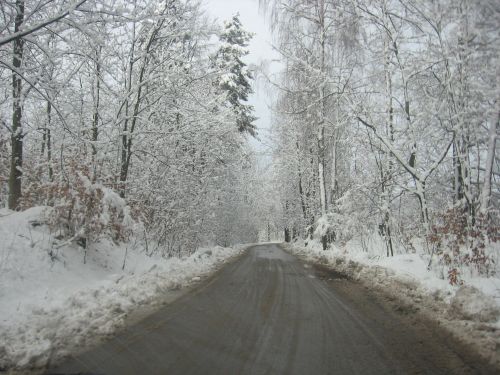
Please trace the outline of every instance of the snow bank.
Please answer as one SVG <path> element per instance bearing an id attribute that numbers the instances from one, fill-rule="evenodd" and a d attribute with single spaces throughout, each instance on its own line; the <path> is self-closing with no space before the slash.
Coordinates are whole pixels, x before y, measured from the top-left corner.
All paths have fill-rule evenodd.
<path id="1" fill-rule="evenodd" d="M 140 245 L 118 244 L 104 241 L 91 246 L 87 251 L 74 244 L 66 244 L 53 238 L 47 226 L 43 224 L 44 207 L 37 207 L 18 213 L 0 209 L 0 369 L 25 369 L 41 368 L 65 355 L 123 327 L 126 316 L 142 305 L 149 305 L 161 296 L 190 284 L 215 271 L 218 266 L 243 251 L 245 247 L 200 249 L 188 257 L 167 259 L 146 256 Z"/>
<path id="2" fill-rule="evenodd" d="M 298 241 L 292 245 L 286 244 L 285 249 L 307 261 L 326 265 L 354 280 L 362 282 L 369 287 L 377 289 L 397 299 L 398 303 L 411 308 L 404 311 L 419 311 L 429 317 L 442 323 L 459 339 L 476 347 L 483 356 L 496 366 L 500 366 L 500 357 L 496 349 L 500 346 L 500 279 L 496 277 L 485 278 L 463 275 L 464 286 L 452 286 L 444 277 L 441 270 L 437 267 L 431 271 L 427 270 L 428 258 L 425 254 L 402 254 L 386 258 L 382 247 L 373 240 L 368 248 L 356 241 L 349 242 L 343 247 L 332 246 L 329 250 L 323 251 L 320 243 L 316 241 Z"/>

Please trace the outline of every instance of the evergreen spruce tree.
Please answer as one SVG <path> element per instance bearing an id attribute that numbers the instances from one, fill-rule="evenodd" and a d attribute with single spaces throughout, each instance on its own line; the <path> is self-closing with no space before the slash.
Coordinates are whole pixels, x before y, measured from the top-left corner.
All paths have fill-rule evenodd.
<path id="1" fill-rule="evenodd" d="M 257 118 L 253 115 L 254 107 L 248 104 L 244 104 L 248 101 L 248 96 L 253 93 L 250 82 L 254 78 L 247 66 L 241 59 L 248 54 L 247 46 L 253 35 L 243 29 L 237 13 L 231 20 L 224 23 L 224 28 L 219 37 L 221 42 L 221 46 L 218 51 L 215 60 L 216 67 L 221 73 L 217 81 L 217 86 L 227 95 L 226 104 L 230 105 L 236 116 L 237 129 L 241 132 L 247 132 L 253 136 L 256 136 L 256 125 L 253 123 Z"/>

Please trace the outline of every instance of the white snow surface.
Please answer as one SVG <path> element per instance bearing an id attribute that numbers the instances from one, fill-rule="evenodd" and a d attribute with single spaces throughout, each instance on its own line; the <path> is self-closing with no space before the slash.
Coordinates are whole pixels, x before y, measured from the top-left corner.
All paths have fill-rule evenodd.
<path id="1" fill-rule="evenodd" d="M 123 326 L 127 315 L 141 306 L 151 304 L 162 295 L 200 281 L 202 277 L 214 272 L 219 265 L 245 250 L 243 245 L 232 248 L 215 247 L 200 249 L 191 255 L 180 258 L 165 258 L 158 256 L 147 256 L 143 247 L 136 244 L 116 244 L 110 241 L 101 241 L 88 247 L 85 265 L 84 262 L 84 249 L 78 245 L 55 240 L 46 225 L 33 226 L 33 221 L 40 221 L 44 215 L 45 207 L 35 207 L 22 212 L 16 212 L 0 209 L 0 369 L 28 369 L 39 368 L 104 336 L 112 333 Z"/>

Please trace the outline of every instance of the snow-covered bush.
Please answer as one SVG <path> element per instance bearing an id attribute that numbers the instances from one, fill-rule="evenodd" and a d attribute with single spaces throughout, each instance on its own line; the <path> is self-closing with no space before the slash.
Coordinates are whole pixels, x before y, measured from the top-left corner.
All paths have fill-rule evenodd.
<path id="1" fill-rule="evenodd" d="M 326 250 L 329 244 L 335 240 L 335 229 L 332 224 L 332 220 L 331 215 L 325 214 L 318 218 L 314 225 L 313 238 L 318 240 L 322 242 L 323 249 Z"/>
<path id="2" fill-rule="evenodd" d="M 32 160 L 28 159 L 23 163 L 23 195 L 20 202 L 20 208 L 24 210 L 33 207 L 41 205 L 50 205 L 52 201 L 54 192 L 52 183 L 48 178 L 45 170 L 47 166 L 44 163 L 34 164 Z"/>
<path id="3" fill-rule="evenodd" d="M 479 275 L 488 276 L 495 272 L 495 262 L 489 249 L 490 245 L 499 241 L 498 228 L 490 222 L 479 216 L 473 224 L 467 223 L 467 218 L 465 213 L 459 208 L 454 208 L 449 210 L 438 216 L 436 224 L 432 228 L 432 232 L 428 239 L 435 248 L 439 259 L 440 264 L 445 265 L 448 269 L 448 279 L 451 285 L 462 284 L 461 273 L 466 269 Z"/>
<path id="4" fill-rule="evenodd" d="M 337 241 L 341 243 L 345 243 L 356 237 L 363 238 L 370 237 L 373 228 L 376 228 L 376 224 L 371 213 L 371 203 L 369 200 L 369 194 L 362 188 L 354 188 L 349 190 L 341 197 L 336 202 L 336 211 L 331 214 L 332 219 L 332 224 L 334 227 Z"/>
<path id="5" fill-rule="evenodd" d="M 88 241 L 92 242 L 104 235 L 110 236 L 116 241 L 125 240 L 131 232 L 134 222 L 130 215 L 130 210 L 125 201 L 116 192 L 100 183 L 91 181 L 89 168 L 79 166 L 75 163 L 71 165 L 67 174 L 67 180 L 62 180 L 53 184 L 51 189 L 54 199 L 54 206 L 49 215 L 49 223 L 59 236 L 76 238 L 84 247 Z"/>

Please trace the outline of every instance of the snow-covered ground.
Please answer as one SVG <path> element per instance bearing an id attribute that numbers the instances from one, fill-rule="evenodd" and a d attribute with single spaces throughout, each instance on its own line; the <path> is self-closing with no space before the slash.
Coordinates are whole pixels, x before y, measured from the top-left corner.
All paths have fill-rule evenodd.
<path id="1" fill-rule="evenodd" d="M 500 287 L 499 273 L 494 277 L 479 277 L 463 271 L 462 276 L 464 284 L 460 286 L 452 286 L 445 277 L 446 271 L 436 264 L 428 271 L 429 257 L 424 254 L 402 254 L 391 257 L 385 257 L 383 245 L 375 240 L 368 244 L 362 244 L 354 240 L 341 247 L 334 246 L 323 252 L 321 244 L 315 241 L 298 241 L 293 244 L 284 245 L 287 250 L 303 259 L 314 263 L 323 264 L 333 269 L 397 299 L 399 303 L 412 307 L 412 311 L 419 311 L 440 322 L 462 341 L 472 345 L 487 359 L 498 366 L 500 365 Z"/>
<path id="2" fill-rule="evenodd" d="M 35 207 L 22 212 L 15 212 L 4 209 L 0 210 L 0 371 L 7 369 L 26 369 L 40 368 L 115 331 L 124 325 L 125 320 L 130 314 L 148 306 L 184 287 L 193 284 L 215 271 L 217 267 L 244 251 L 245 246 L 230 248 L 219 247 L 200 249 L 188 257 L 167 259 L 157 256 L 147 256 L 140 245 L 118 244 L 108 241 L 102 241 L 88 247 L 84 265 L 84 248 L 54 239 L 46 225 L 37 225 L 43 215 L 44 207 Z"/>

